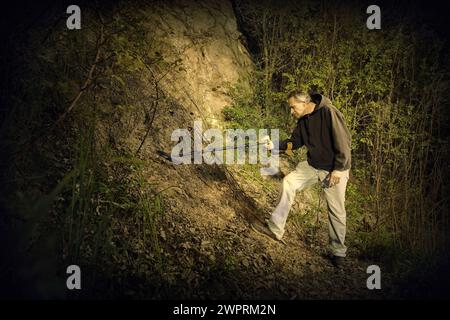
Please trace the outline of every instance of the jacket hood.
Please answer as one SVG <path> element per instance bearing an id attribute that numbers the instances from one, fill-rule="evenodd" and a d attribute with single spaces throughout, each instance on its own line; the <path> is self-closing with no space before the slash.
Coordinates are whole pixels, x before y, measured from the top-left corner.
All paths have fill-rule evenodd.
<path id="1" fill-rule="evenodd" d="M 314 93 L 310 95 L 312 102 L 313 102 L 317 105 L 316 106 L 313 112 L 311 113 L 313 113 L 325 106 L 331 106 L 332 104 L 331 100 L 328 98 L 322 95 L 317 93 Z"/>

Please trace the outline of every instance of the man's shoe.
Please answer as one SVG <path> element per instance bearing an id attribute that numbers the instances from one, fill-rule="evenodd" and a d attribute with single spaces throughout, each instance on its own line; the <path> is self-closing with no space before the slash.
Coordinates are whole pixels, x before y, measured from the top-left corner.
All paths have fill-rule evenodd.
<path id="1" fill-rule="evenodd" d="M 337 256 L 333 255 L 330 257 L 331 263 L 332 263 L 334 267 L 338 268 L 342 268 L 344 265 L 345 261 L 345 257 Z"/>
<path id="2" fill-rule="evenodd" d="M 256 232 L 270 238 L 271 239 L 275 241 L 280 242 L 284 244 L 286 244 L 282 239 L 278 239 L 275 234 L 271 231 L 267 225 L 267 223 L 264 224 L 258 221 L 257 221 L 250 223 L 251 228 Z"/>

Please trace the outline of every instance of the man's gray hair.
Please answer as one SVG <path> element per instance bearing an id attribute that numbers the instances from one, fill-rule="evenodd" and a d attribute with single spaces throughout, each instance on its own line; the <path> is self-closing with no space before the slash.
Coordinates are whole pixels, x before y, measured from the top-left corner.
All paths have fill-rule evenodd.
<path id="1" fill-rule="evenodd" d="M 288 99 L 293 98 L 300 102 L 304 102 L 308 103 L 311 102 L 311 98 L 309 94 L 305 91 L 296 90 L 292 91 L 288 94 Z"/>

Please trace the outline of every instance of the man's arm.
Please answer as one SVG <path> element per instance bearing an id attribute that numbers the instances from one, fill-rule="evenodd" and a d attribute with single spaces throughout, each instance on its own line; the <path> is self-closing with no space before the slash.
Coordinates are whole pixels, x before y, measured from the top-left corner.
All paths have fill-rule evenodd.
<path id="1" fill-rule="evenodd" d="M 339 111 L 335 110 L 330 110 L 330 121 L 332 141 L 333 147 L 335 154 L 334 162 L 334 166 L 333 170 L 330 175 L 329 187 L 339 183 L 341 176 L 342 178 L 343 171 L 350 169 L 351 163 L 351 135 L 348 129 L 343 116 Z"/>
<path id="2" fill-rule="evenodd" d="M 304 145 L 304 143 L 301 137 L 300 128 L 299 124 L 297 124 L 297 125 L 292 133 L 291 138 L 284 140 L 283 140 L 279 142 L 279 150 L 287 150 L 288 148 L 288 143 L 292 143 L 292 150 L 296 150 Z"/>
<path id="3" fill-rule="evenodd" d="M 331 122 L 332 143 L 335 154 L 334 163 L 334 170 L 343 171 L 350 169 L 351 163 L 351 135 L 348 129 L 343 116 L 338 110 L 330 112 Z"/>

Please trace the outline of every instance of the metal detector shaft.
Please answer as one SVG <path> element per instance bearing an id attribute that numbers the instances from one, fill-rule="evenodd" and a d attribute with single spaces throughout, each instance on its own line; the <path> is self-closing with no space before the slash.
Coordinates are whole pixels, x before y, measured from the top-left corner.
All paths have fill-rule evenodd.
<path id="1" fill-rule="evenodd" d="M 257 144 L 249 146 L 250 145 L 238 146 L 230 146 L 218 149 L 211 150 L 214 151 L 235 150 L 244 149 L 242 148 L 257 146 L 261 145 L 265 145 L 267 143 L 257 143 Z M 171 162 L 173 162 L 173 160 L 170 154 L 161 150 L 158 150 L 157 153 L 158 155 Z M 202 154 L 204 150 L 200 150 L 202 151 L 191 151 L 190 155 L 192 156 L 196 154 Z"/>

